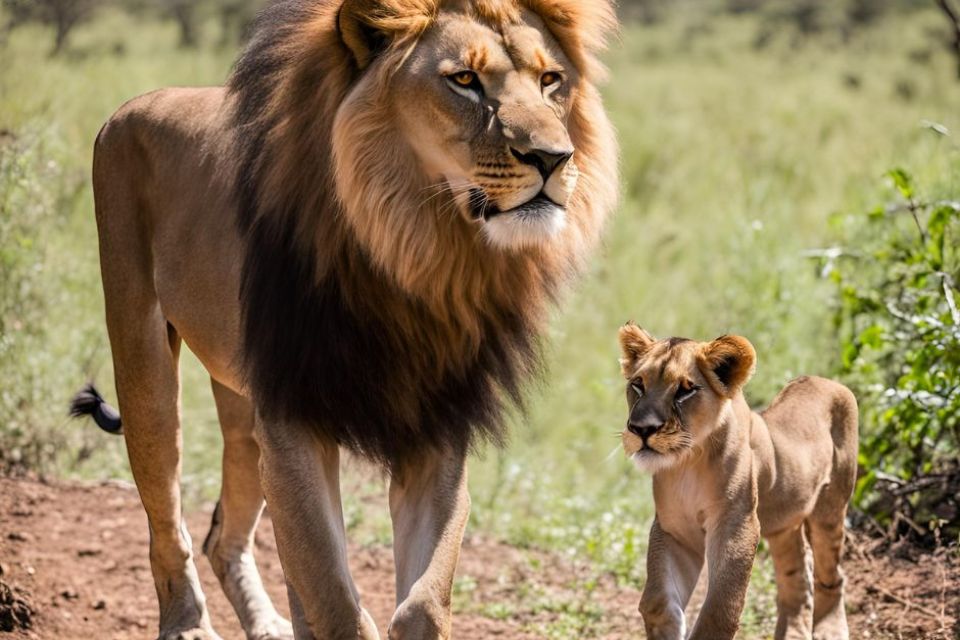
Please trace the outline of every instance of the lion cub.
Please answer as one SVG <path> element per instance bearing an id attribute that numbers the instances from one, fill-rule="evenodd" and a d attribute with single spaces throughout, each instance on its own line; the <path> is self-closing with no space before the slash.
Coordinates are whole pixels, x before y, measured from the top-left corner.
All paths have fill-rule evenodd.
<path id="1" fill-rule="evenodd" d="M 703 639 L 733 638 L 737 631 L 759 537 L 767 538 L 776 572 L 778 617 L 775 638 L 848 639 L 843 597 L 844 577 L 840 567 L 846 509 L 854 487 L 857 463 L 858 410 L 855 398 L 848 388 L 824 378 L 804 377 L 790 382 L 763 414 L 752 413 L 741 391 L 754 372 L 756 354 L 751 344 L 743 337 L 725 336 L 706 344 L 678 338 L 658 341 L 634 324 L 621 328 L 622 370 L 627 380 L 629 419 L 621 437 L 627 455 L 642 469 L 652 472 L 656 514 L 649 540 L 646 583 L 639 607 L 650 640 L 685 638 L 684 612 L 706 557 L 708 572 L 707 593 L 690 638 Z M 812 582 L 806 561 L 806 540 L 812 547 L 814 562 Z"/>

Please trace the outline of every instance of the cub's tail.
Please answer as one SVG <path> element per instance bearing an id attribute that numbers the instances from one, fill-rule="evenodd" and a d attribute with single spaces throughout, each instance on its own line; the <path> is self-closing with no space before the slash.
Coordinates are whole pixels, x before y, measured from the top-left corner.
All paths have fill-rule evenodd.
<path id="1" fill-rule="evenodd" d="M 118 435 L 123 433 L 122 422 L 119 412 L 107 403 L 92 383 L 87 383 L 73 398 L 70 403 L 69 416 L 77 418 L 89 415 L 102 430 L 112 434 Z"/>

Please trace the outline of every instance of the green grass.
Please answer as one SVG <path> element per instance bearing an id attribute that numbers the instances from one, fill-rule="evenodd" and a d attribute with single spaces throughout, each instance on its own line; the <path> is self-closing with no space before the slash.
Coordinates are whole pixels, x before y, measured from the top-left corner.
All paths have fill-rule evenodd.
<path id="1" fill-rule="evenodd" d="M 748 394 L 757 404 L 767 401 L 786 380 L 801 373 L 831 374 L 839 362 L 831 317 L 834 292 L 804 252 L 844 241 L 833 214 L 858 211 L 876 202 L 880 178 L 889 166 L 907 166 L 918 177 L 957 195 L 956 139 L 934 135 L 920 123 L 934 120 L 960 133 L 960 90 L 951 60 L 928 35 L 940 18 L 932 11 L 888 18 L 843 45 L 828 36 L 798 44 L 781 37 L 761 51 L 752 48 L 758 25 L 751 17 L 699 20 L 681 14 L 654 28 L 627 27 L 607 58 L 611 71 L 605 94 L 620 135 L 623 154 L 623 205 L 607 231 L 605 246 L 552 325 L 548 377 L 535 392 L 528 415 L 514 418 L 513 439 L 506 451 L 488 451 L 472 465 L 473 526 L 517 544 L 549 548 L 592 563 L 631 585 L 642 582 L 646 533 L 653 513 L 648 480 L 632 470 L 615 449 L 625 410 L 617 363 L 616 328 L 631 318 L 655 334 L 707 339 L 730 331 L 748 336 L 758 349 L 760 366 Z M 40 208 L 18 261 L 41 302 L 30 334 L 6 316 L 0 343 L 0 387 L 9 425 L 0 425 L 0 435 L 17 429 L 18 443 L 32 435 L 56 450 L 46 473 L 81 478 L 130 477 L 121 442 L 62 418 L 69 395 L 87 377 L 95 377 L 112 396 L 112 372 L 103 319 L 89 173 L 92 142 L 101 123 L 126 99 L 159 86 L 222 83 L 235 52 L 211 49 L 177 51 L 175 29 L 110 13 L 77 31 L 71 57 L 48 59 L 49 33 L 34 27 L 18 30 L 0 54 L 0 129 L 11 131 L 17 140 L 0 144 L 0 156 L 20 158 L 22 168 L 0 170 L 0 206 Z M 220 440 L 207 377 L 189 354 L 183 364 L 186 493 L 194 503 L 217 495 Z M 354 536 L 365 541 L 387 541 L 391 533 L 379 498 L 385 484 L 375 472 L 348 475 L 346 514 Z M 763 634 L 769 621 L 748 612 L 749 627 Z M 769 594 L 769 566 L 758 589 Z M 0 224 L 5 245 L 14 234 Z"/>
<path id="2" fill-rule="evenodd" d="M 839 363 L 832 323 L 833 285 L 820 280 L 816 265 L 804 252 L 843 241 L 830 222 L 836 213 L 860 211 L 876 202 L 886 168 L 904 165 L 958 193 L 956 143 L 920 126 L 924 120 L 941 122 L 955 132 L 960 127 L 959 90 L 947 55 L 934 54 L 926 67 L 912 62 L 909 52 L 920 47 L 935 15 L 919 14 L 907 20 L 890 20 L 858 36 L 845 48 L 814 40 L 797 50 L 780 41 L 760 53 L 751 47 L 756 25 L 749 19 L 715 19 L 708 33 L 689 43 L 682 19 L 653 29 L 628 28 L 609 58 L 612 79 L 605 90 L 623 147 L 624 202 L 607 235 L 606 248 L 554 324 L 549 378 L 507 454 L 492 453 L 473 473 L 476 521 L 517 540 L 568 548 L 620 572 L 618 554 L 610 554 L 608 544 L 640 529 L 641 547 L 651 510 L 648 486 L 618 454 L 608 459 L 626 412 L 616 359 L 616 326 L 632 318 L 658 336 L 677 335 L 706 339 L 728 332 L 748 336 L 757 348 L 760 365 L 747 394 L 758 404 L 766 402 L 789 379 L 802 373 L 830 375 Z M 896 86 L 908 80 L 914 90 L 911 100 L 899 96 Z"/>

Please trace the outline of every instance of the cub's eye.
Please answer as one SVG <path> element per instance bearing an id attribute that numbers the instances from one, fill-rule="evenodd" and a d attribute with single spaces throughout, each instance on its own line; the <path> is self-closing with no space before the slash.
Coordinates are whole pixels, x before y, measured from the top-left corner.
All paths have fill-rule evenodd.
<path id="1" fill-rule="evenodd" d="M 645 393 L 645 390 L 643 382 L 640 378 L 630 383 L 630 387 L 633 392 L 639 397 L 643 397 Z"/>
<path id="2" fill-rule="evenodd" d="M 555 72 L 545 72 L 541 77 L 541 85 L 544 89 L 558 84 L 562 81 L 562 77 L 559 73 Z"/>
<path id="3" fill-rule="evenodd" d="M 471 71 L 462 71 L 446 77 L 458 87 L 475 89 L 480 87 L 479 79 L 476 73 Z"/>
<path id="4" fill-rule="evenodd" d="M 680 404 L 694 396 L 702 387 L 698 385 L 695 384 L 688 386 L 681 385 L 677 390 L 675 397 L 675 402 Z"/>

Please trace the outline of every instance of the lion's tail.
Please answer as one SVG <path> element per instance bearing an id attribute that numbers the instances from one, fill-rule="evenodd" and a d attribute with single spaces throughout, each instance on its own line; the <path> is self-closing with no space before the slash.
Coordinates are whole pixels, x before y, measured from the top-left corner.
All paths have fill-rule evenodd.
<path id="1" fill-rule="evenodd" d="M 70 417 L 79 418 L 85 416 L 91 416 L 97 425 L 103 430 L 112 434 L 118 435 L 123 433 L 122 421 L 119 412 L 107 403 L 92 383 L 88 383 L 71 400 L 69 411 Z"/>

